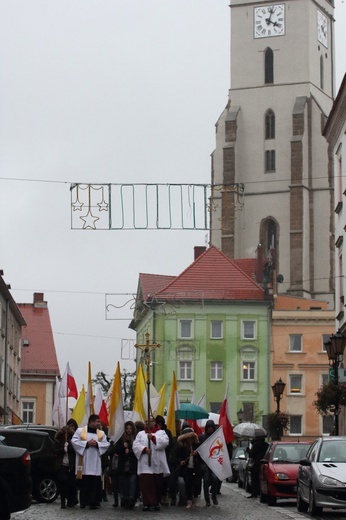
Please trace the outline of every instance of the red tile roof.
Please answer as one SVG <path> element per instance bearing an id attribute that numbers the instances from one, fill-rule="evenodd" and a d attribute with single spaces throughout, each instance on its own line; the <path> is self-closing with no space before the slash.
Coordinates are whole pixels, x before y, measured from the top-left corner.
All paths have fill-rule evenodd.
<path id="1" fill-rule="evenodd" d="M 165 287 L 176 278 L 175 276 L 140 273 L 139 277 L 139 281 L 142 292 L 143 298 L 145 300 L 147 300 L 149 295 L 155 295 Z"/>
<path id="2" fill-rule="evenodd" d="M 60 373 L 52 330 L 49 313 L 47 306 L 38 306 L 33 304 L 21 303 L 18 307 L 28 326 L 22 328 L 21 370 L 23 375 L 32 374 L 60 375 Z M 23 340 L 29 340 L 29 346 L 23 346 Z"/>
<path id="3" fill-rule="evenodd" d="M 227 257 L 215 247 L 211 246 L 177 277 L 165 277 L 173 279 L 164 287 L 155 294 L 154 287 L 155 283 L 159 284 L 164 281 L 162 277 L 156 280 L 156 275 L 148 275 L 154 278 L 145 280 L 148 284 L 143 292 L 144 299 L 146 299 L 146 295 L 150 294 L 163 299 L 187 299 L 192 300 L 196 299 L 219 300 L 264 300 L 264 290 L 244 271 L 236 264 L 240 263 L 232 260 Z M 153 284 L 151 287 L 149 282 Z"/>

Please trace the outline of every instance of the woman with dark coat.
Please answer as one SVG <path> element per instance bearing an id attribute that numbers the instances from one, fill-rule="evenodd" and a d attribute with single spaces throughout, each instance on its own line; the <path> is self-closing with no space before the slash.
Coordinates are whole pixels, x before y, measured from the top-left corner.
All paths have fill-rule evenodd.
<path id="1" fill-rule="evenodd" d="M 183 429 L 181 434 L 177 440 L 177 456 L 180 469 L 180 475 L 183 477 L 185 485 L 185 493 L 187 501 L 186 509 L 191 509 L 194 503 L 196 502 L 201 490 L 200 461 L 196 448 L 199 446 L 198 437 L 192 428 L 188 427 Z"/>
<path id="2" fill-rule="evenodd" d="M 213 505 L 218 505 L 217 496 L 219 485 L 219 480 L 218 478 L 205 462 L 201 461 L 201 466 L 203 477 L 203 486 L 204 496 L 206 503 L 207 508 L 211 505 L 210 500 L 209 490 L 211 487 Z M 213 420 L 208 419 L 205 425 L 205 430 L 203 434 L 199 436 L 199 441 L 201 444 L 207 439 L 215 432 L 217 428 Z"/>
<path id="3" fill-rule="evenodd" d="M 132 509 L 134 507 L 136 499 L 137 464 L 137 459 L 133 451 L 132 447 L 136 434 L 135 424 L 131 421 L 127 421 L 125 424 L 125 430 L 122 436 L 116 444 L 115 452 L 118 454 L 118 473 L 120 486 L 120 490 L 122 506 L 128 509 Z"/>
<path id="4" fill-rule="evenodd" d="M 76 498 L 77 494 L 77 486 L 75 474 L 75 460 L 76 456 L 75 451 L 71 443 L 71 440 L 74 434 L 74 429 L 69 426 L 65 426 L 58 430 L 55 436 L 55 445 L 54 452 L 57 456 L 59 467 L 59 487 L 61 502 L 61 508 L 72 507 L 78 502 Z"/>

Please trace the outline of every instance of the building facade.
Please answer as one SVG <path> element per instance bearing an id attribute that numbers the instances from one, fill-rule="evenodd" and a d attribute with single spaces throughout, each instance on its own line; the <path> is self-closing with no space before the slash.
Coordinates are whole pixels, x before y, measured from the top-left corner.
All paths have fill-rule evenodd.
<path id="1" fill-rule="evenodd" d="M 231 86 L 227 106 L 216 123 L 216 148 L 212 155 L 212 185 L 217 185 L 212 191 L 211 201 L 210 242 L 231 258 L 253 258 L 260 244 L 264 263 L 270 267 L 269 285 L 275 285 L 277 280 L 281 282 L 280 290 L 296 296 L 326 300 L 330 309 L 334 307 L 333 176 L 332 165 L 325 140 L 322 133 L 326 118 L 332 107 L 334 91 L 334 78 L 333 3 L 328 0 L 289 0 L 275 4 L 264 1 L 231 0 Z M 233 183 L 240 183 L 244 188 L 242 211 L 237 211 Z"/>
<path id="2" fill-rule="evenodd" d="M 131 326 L 137 333 L 137 344 L 145 344 L 145 333 L 150 332 L 150 342 L 161 344 L 152 353 L 152 380 L 157 390 L 167 381 L 166 396 L 170 394 L 173 370 L 176 374 L 181 402 L 190 402 L 193 396 L 198 399 L 205 395 L 206 409 L 218 413 L 225 395 L 226 388 L 229 384 L 229 405 L 232 418 L 236 420 L 236 410 L 243 409 L 248 419 L 262 420 L 262 415 L 267 413 L 269 408 L 269 385 L 270 371 L 269 362 L 271 299 L 267 300 L 265 291 L 240 267 L 241 261 L 233 262 L 213 246 L 203 253 L 177 277 L 141 274 L 139 280 L 136 305 Z"/>
<path id="3" fill-rule="evenodd" d="M 32 423 L 52 425 L 52 416 L 56 376 L 60 377 L 60 374 L 48 306 L 43 293 L 33 293 L 33 303 L 21 303 L 17 305 L 25 319 L 27 326 L 22 329 L 21 341 L 22 345 L 21 390 L 21 418 L 24 423 Z"/>
<path id="4" fill-rule="evenodd" d="M 271 355 L 271 379 L 274 383 L 280 378 L 285 382 L 286 386 L 280 406 L 281 410 L 287 412 L 290 417 L 290 427 L 288 435 L 294 437 L 310 439 L 323 434 L 329 435 L 333 429 L 334 415 L 323 417 L 319 415 L 312 403 L 316 400 L 316 392 L 324 384 L 329 381 L 329 369 L 328 358 L 324 344 L 335 330 L 335 313 L 331 310 L 327 310 L 327 302 L 287 296 L 278 296 L 274 301 L 272 316 Z M 272 395 L 271 411 L 275 411 L 275 403 Z"/>
<path id="5" fill-rule="evenodd" d="M 24 319 L 10 292 L 10 287 L 5 282 L 3 278 L 3 272 L 0 270 L 0 424 L 20 423 L 20 417 L 21 413 L 20 404 L 21 380 L 21 359 L 22 355 L 21 342 L 21 330 L 26 324 Z"/>

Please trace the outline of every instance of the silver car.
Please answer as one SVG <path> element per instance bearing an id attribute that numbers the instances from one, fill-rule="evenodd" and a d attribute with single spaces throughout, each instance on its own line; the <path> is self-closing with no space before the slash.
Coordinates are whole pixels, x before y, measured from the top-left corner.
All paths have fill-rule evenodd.
<path id="1" fill-rule="evenodd" d="M 346 509 L 346 437 L 323 437 L 316 440 L 309 449 L 305 458 L 300 461 L 297 480 L 297 508 L 299 512 L 304 512 L 308 511 L 313 516 L 318 515 L 322 513 L 323 508 Z"/>

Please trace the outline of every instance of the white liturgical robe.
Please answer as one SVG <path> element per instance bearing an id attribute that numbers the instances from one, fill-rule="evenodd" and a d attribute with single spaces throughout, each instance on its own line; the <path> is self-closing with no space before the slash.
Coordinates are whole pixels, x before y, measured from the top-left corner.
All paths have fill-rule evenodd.
<path id="1" fill-rule="evenodd" d="M 148 464 L 148 454 L 143 452 L 144 449 L 148 447 L 148 442 L 147 433 L 144 431 L 140 431 L 137 435 L 133 444 L 132 449 L 138 460 L 138 474 L 162 474 L 165 476 L 169 475 L 170 473 L 167 461 L 165 449 L 169 443 L 168 437 L 162 429 L 152 433 L 155 437 L 155 442 L 151 441 L 150 445 L 151 449 L 151 465 Z"/>
<path id="2" fill-rule="evenodd" d="M 82 474 L 85 475 L 101 476 L 101 457 L 107 450 L 109 446 L 105 433 L 98 429 L 96 433 L 87 432 L 87 426 L 82 428 L 78 428 L 72 438 L 72 444 L 76 452 L 76 474 L 79 463 L 79 454 L 83 459 L 83 465 Z M 96 439 L 98 447 L 86 447 L 87 442 L 92 439 Z"/>

